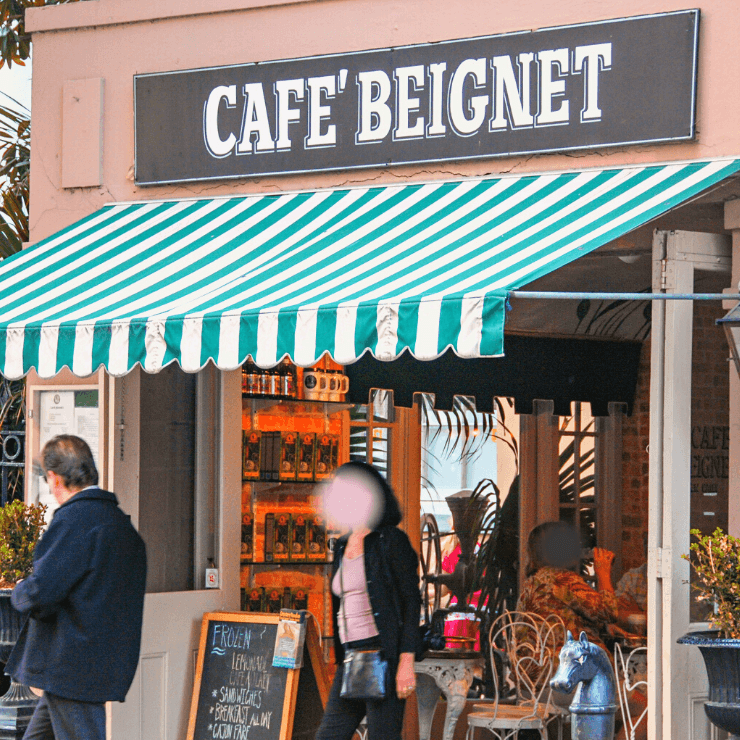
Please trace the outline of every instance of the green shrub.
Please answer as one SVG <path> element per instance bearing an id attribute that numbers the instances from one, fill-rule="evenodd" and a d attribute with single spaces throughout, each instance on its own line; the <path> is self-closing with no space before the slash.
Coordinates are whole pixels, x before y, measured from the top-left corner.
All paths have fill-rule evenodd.
<path id="1" fill-rule="evenodd" d="M 46 505 L 26 505 L 21 501 L 14 501 L 0 509 L 0 588 L 9 588 L 31 573 L 33 564 L 33 553 L 45 524 Z"/>
<path id="2" fill-rule="evenodd" d="M 715 612 L 711 619 L 712 625 L 720 631 L 723 638 L 740 638 L 740 539 L 725 534 L 719 527 L 711 535 L 702 535 L 698 529 L 692 529 L 691 534 L 698 540 L 690 545 L 691 554 L 681 556 L 690 561 L 699 582 L 693 586 L 699 593 L 699 600 L 713 603 Z"/>

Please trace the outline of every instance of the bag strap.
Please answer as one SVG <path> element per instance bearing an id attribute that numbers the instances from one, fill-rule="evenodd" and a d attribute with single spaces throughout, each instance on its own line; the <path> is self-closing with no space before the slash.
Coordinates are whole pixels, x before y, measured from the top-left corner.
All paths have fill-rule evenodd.
<path id="1" fill-rule="evenodd" d="M 342 614 L 345 633 L 345 639 L 347 639 L 349 634 L 346 615 L 346 601 L 345 596 L 346 592 L 344 584 L 344 563 L 346 552 L 346 547 L 342 554 L 342 559 L 339 565 L 340 584 L 341 594 L 341 599 L 340 610 Z"/>

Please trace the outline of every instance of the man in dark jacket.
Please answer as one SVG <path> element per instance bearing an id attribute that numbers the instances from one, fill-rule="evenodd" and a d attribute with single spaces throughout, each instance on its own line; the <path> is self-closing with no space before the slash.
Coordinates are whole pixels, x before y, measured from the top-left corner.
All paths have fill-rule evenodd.
<path id="1" fill-rule="evenodd" d="M 41 461 L 50 490 L 60 505 L 36 548 L 32 574 L 15 587 L 11 600 L 14 607 L 29 618 L 4 670 L 16 680 L 44 691 L 24 737 L 28 740 L 105 740 L 105 701 L 124 701 L 138 665 L 146 574 L 145 545 L 126 514 L 119 508 L 115 494 L 97 488 L 98 475 L 89 446 L 77 436 L 59 435 L 44 445 Z"/>

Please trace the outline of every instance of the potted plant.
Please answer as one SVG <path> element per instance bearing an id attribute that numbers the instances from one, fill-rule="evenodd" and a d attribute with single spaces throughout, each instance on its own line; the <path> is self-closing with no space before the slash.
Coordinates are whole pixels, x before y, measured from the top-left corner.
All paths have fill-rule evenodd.
<path id="1" fill-rule="evenodd" d="M 681 638 L 677 642 L 698 647 L 705 661 L 709 683 L 709 699 L 705 704 L 705 712 L 712 723 L 734 735 L 740 734 L 740 539 L 727 535 L 719 527 L 710 535 L 703 535 L 695 528 L 690 532 L 697 540 L 690 545 L 691 553 L 683 557 L 691 562 L 698 581 L 693 587 L 699 592 L 699 599 L 714 604 L 714 613 L 710 621 L 715 630 L 689 633 Z"/>
<path id="2" fill-rule="evenodd" d="M 46 505 L 27 505 L 17 500 L 0 508 L 0 662 L 6 662 L 19 636 L 23 622 L 22 616 L 12 607 L 10 597 L 17 582 L 29 575 L 32 571 L 34 550 L 45 525 Z M 3 736 L 22 737 L 33 713 L 38 697 L 25 686 L 11 681 L 10 688 L 0 700 L 0 726 L 13 734 Z"/>

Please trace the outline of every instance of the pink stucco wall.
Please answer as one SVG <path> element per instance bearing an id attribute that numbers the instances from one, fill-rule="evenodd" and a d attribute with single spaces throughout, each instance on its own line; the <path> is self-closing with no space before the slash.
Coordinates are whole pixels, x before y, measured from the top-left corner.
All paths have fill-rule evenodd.
<path id="1" fill-rule="evenodd" d="M 397 182 L 405 177 L 425 180 L 503 172 L 535 172 L 639 162 L 667 161 L 740 154 L 740 96 L 740 55 L 736 53 L 740 30 L 740 18 L 735 0 L 706 0 L 701 9 L 697 141 L 688 143 L 599 150 L 596 154 L 545 155 L 298 176 L 288 176 L 168 187 L 140 188 L 133 183 L 133 74 L 324 54 L 467 37 L 637 15 L 686 8 L 686 2 L 633 0 L 521 0 L 505 3 L 482 0 L 306 0 L 289 3 L 282 0 L 95 0 L 29 10 L 29 27 L 34 33 L 33 121 L 31 217 L 32 241 L 42 238 L 111 201 L 317 188 L 369 182 Z M 94 188 L 62 189 L 62 125 L 64 81 L 91 78 L 104 79 L 102 185 Z M 66 168 L 71 153 L 65 152 Z"/>

